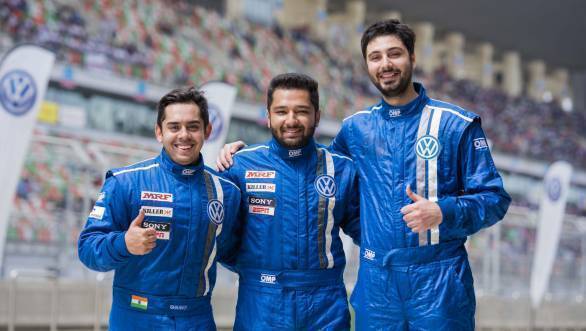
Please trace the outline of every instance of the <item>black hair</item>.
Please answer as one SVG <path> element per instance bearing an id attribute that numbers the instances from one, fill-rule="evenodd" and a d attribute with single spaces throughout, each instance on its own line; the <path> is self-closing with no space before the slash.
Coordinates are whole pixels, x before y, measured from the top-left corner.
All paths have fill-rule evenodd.
<path id="1" fill-rule="evenodd" d="M 162 97 L 158 103 L 157 108 L 158 113 L 157 116 L 157 126 L 162 128 L 162 123 L 165 118 L 165 108 L 169 105 L 179 103 L 193 103 L 199 107 L 201 119 L 203 120 L 204 128 L 208 126 L 209 120 L 208 104 L 206 99 L 201 91 L 192 86 L 176 88 L 172 90 Z"/>
<path id="2" fill-rule="evenodd" d="M 267 110 L 269 110 L 272 104 L 274 91 L 278 89 L 298 89 L 307 91 L 310 97 L 310 101 L 317 113 L 319 110 L 319 101 L 318 84 L 316 80 L 305 74 L 293 73 L 286 73 L 275 76 L 271 81 L 267 93 Z"/>
<path id="3" fill-rule="evenodd" d="M 377 37 L 388 35 L 396 35 L 402 42 L 408 51 L 409 55 L 413 55 L 416 36 L 413 30 L 407 25 L 402 23 L 396 19 L 390 19 L 388 20 L 378 21 L 367 28 L 364 32 L 361 39 L 361 48 L 364 59 L 366 59 L 366 50 L 369 43 Z"/>

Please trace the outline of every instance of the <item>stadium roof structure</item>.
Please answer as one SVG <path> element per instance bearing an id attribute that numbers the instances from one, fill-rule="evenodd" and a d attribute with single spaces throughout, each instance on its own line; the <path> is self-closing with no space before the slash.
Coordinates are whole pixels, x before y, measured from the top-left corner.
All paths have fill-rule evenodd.
<path id="1" fill-rule="evenodd" d="M 426 21 L 436 25 L 438 33 L 456 31 L 464 33 L 467 39 L 473 42 L 478 41 L 491 42 L 499 51 L 517 50 L 525 60 L 542 59 L 547 63 L 549 68 L 564 67 L 574 71 L 586 72 L 586 1 L 578 0 L 485 0 L 481 1 L 459 0 L 392 0 L 367 0 L 367 21 L 385 11 L 395 10 L 400 12 L 405 22 L 415 22 Z M 343 5 L 343 1 L 339 1 L 337 5 Z"/>

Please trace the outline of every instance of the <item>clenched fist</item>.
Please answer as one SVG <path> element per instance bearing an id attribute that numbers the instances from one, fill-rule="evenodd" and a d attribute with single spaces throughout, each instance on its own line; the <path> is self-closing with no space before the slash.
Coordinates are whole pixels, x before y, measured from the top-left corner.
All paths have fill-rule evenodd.
<path id="1" fill-rule="evenodd" d="M 132 221 L 129 228 L 125 234 L 125 240 L 126 246 L 129 252 L 134 255 L 145 255 L 149 253 L 153 250 L 156 245 L 156 230 L 152 228 L 142 228 L 142 223 L 144 219 L 144 210 L 141 209 L 138 216 Z"/>

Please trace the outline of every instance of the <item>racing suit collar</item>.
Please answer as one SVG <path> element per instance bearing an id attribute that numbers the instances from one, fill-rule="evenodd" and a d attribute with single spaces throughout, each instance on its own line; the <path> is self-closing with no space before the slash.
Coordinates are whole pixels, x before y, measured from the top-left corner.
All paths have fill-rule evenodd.
<path id="1" fill-rule="evenodd" d="M 413 83 L 416 93 L 417 91 L 418 96 L 407 104 L 397 106 L 388 104 L 383 98 L 381 101 L 375 108 L 385 119 L 389 120 L 393 120 L 411 116 L 420 112 L 422 109 L 421 105 L 426 103 L 429 98 L 427 97 L 425 89 L 421 83 Z"/>
<path id="2" fill-rule="evenodd" d="M 314 153 L 316 148 L 314 138 L 310 139 L 307 145 L 301 148 L 294 149 L 290 149 L 283 146 L 274 138 L 272 138 L 269 144 L 271 150 L 281 157 L 282 159 L 289 160 L 301 159 L 306 158 L 310 156 L 313 151 Z"/>
<path id="3" fill-rule="evenodd" d="M 191 176 L 203 170 L 204 166 L 203 157 L 201 153 L 199 155 L 198 161 L 194 164 L 186 166 L 180 165 L 174 162 L 169 156 L 163 147 L 160 156 L 160 166 L 166 170 L 169 171 L 175 175 L 183 177 L 184 176 Z"/>

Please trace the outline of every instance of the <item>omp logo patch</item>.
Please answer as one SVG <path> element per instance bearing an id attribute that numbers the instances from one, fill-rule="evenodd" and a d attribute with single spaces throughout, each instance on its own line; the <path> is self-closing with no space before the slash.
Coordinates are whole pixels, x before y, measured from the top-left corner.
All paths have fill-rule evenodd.
<path id="1" fill-rule="evenodd" d="M 438 156 L 440 149 L 440 145 L 438 139 L 434 137 L 429 135 L 425 135 L 418 139 L 416 145 L 416 153 L 420 158 L 427 159 L 432 159 Z"/>
<path id="2" fill-rule="evenodd" d="M 300 149 L 295 149 L 293 150 L 289 150 L 288 152 L 288 156 L 291 157 L 298 157 L 302 155 L 302 150 Z"/>
<path id="3" fill-rule="evenodd" d="M 195 172 L 195 170 L 193 169 L 185 169 L 182 171 L 182 175 L 193 175 Z"/>
<path id="4" fill-rule="evenodd" d="M 184 311 L 188 309 L 189 308 L 188 305 L 176 305 L 173 304 L 169 305 L 169 307 L 170 310 Z"/>
<path id="5" fill-rule="evenodd" d="M 141 200 L 161 201 L 164 202 L 173 202 L 173 194 L 168 193 L 156 192 L 142 191 L 141 194 Z"/>
<path id="6" fill-rule="evenodd" d="M 375 258 L 375 252 L 371 250 L 367 249 L 365 249 L 364 254 L 364 258 L 370 260 L 374 260 Z"/>
<path id="7" fill-rule="evenodd" d="M 105 207 L 98 206 L 94 206 L 90 214 L 89 215 L 90 218 L 94 218 L 100 220 L 102 220 L 105 210 Z"/>
<path id="8" fill-rule="evenodd" d="M 169 240 L 170 238 L 170 229 L 171 227 L 170 223 L 161 223 L 144 220 L 142 224 L 143 229 L 144 228 L 152 228 L 156 230 L 156 235 L 157 239 L 164 240 Z"/>
<path id="9" fill-rule="evenodd" d="M 249 196 L 248 199 L 249 209 L 249 213 L 267 215 L 274 216 L 275 205 L 276 205 L 275 199 L 271 198 L 263 198 L 259 197 Z"/>
<path id="10" fill-rule="evenodd" d="M 489 147 L 485 138 L 478 138 L 473 140 L 474 148 L 477 150 L 487 149 Z"/>
<path id="11" fill-rule="evenodd" d="M 274 284 L 276 283 L 276 277 L 275 275 L 267 274 L 261 274 L 260 277 L 260 281 L 261 283 Z"/>
<path id="12" fill-rule="evenodd" d="M 276 184 L 268 183 L 246 183 L 246 191 L 249 192 L 273 192 L 273 194 L 276 190 Z"/>
<path id="13" fill-rule="evenodd" d="M 276 171 L 259 171 L 247 170 L 245 173 L 245 178 L 248 179 L 252 179 L 256 178 L 261 179 L 269 178 L 270 179 L 274 179 L 276 175 Z"/>
<path id="14" fill-rule="evenodd" d="M 144 206 L 143 205 L 142 210 L 144 210 L 145 216 L 149 216 L 162 217 L 172 218 L 173 216 L 173 208 L 163 207 Z"/>
<path id="15" fill-rule="evenodd" d="M 401 110 L 399 109 L 390 109 L 389 112 L 389 117 L 397 117 L 401 115 Z"/>
<path id="16" fill-rule="evenodd" d="M 105 192 L 100 192 L 97 197 L 96 203 L 97 202 L 103 202 L 103 201 L 105 197 Z"/>

